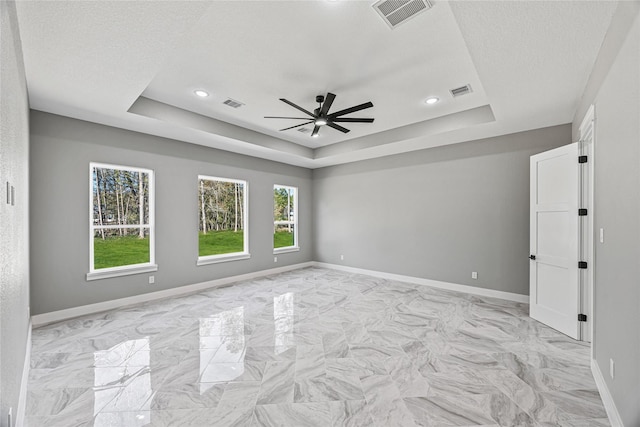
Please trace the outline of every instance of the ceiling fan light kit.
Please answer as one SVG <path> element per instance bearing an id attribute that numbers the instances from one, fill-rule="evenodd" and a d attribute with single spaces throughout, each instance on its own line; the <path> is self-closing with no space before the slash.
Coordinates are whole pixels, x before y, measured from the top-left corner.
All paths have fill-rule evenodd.
<path id="1" fill-rule="evenodd" d="M 312 137 L 317 137 L 321 126 L 326 126 L 347 134 L 350 130 L 336 123 L 371 123 L 375 120 L 372 118 L 358 118 L 342 117 L 342 116 L 365 109 L 373 107 L 373 102 L 368 102 L 335 112 L 330 114 L 329 111 L 335 99 L 336 95 L 329 92 L 326 96 L 320 95 L 316 96 L 316 102 L 320 105 L 313 112 L 313 113 L 303 108 L 284 98 L 280 98 L 281 101 L 291 106 L 304 113 L 310 117 L 292 117 L 270 116 L 265 116 L 265 118 L 292 119 L 303 120 L 306 122 L 279 130 L 284 131 L 314 123 L 314 128 L 311 134 Z"/>

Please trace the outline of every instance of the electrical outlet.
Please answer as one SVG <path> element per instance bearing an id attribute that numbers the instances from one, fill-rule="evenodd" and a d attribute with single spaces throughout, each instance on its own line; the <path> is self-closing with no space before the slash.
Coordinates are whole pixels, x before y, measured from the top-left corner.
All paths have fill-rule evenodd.
<path id="1" fill-rule="evenodd" d="M 609 368 L 610 372 L 609 371 L 611 379 L 614 379 L 615 373 L 615 365 L 613 359 L 610 358 L 610 364 Z"/>
<path id="2" fill-rule="evenodd" d="M 150 277 L 149 275 L 148 282 L 150 284 L 154 284 L 155 282 L 155 278 L 152 274 Z"/>
<path id="3" fill-rule="evenodd" d="M 478 273 L 476 272 L 472 272 L 471 274 L 471 278 L 473 279 L 477 279 L 478 277 Z"/>
<path id="4" fill-rule="evenodd" d="M 277 263 L 278 259 L 277 257 L 278 256 L 274 257 L 274 263 Z"/>
<path id="5" fill-rule="evenodd" d="M 342 260 L 344 260 L 344 256 L 342 253 L 340 256 L 340 260 L 344 261 Z"/>
<path id="6" fill-rule="evenodd" d="M 600 228 L 599 233 L 599 239 L 600 243 L 604 243 L 604 229 L 602 228 Z"/>

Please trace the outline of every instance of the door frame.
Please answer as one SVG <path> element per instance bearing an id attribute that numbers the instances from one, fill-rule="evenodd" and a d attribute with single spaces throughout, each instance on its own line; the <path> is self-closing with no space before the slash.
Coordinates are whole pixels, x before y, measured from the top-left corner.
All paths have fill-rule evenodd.
<path id="1" fill-rule="evenodd" d="M 587 315 L 588 321 L 581 324 L 581 340 L 591 342 L 591 358 L 595 356 L 593 343 L 595 339 L 594 332 L 594 324 L 595 302 L 594 296 L 595 286 L 595 220 L 594 197 L 595 145 L 596 141 L 595 134 L 595 107 L 592 103 L 586 113 L 579 128 L 579 154 L 588 156 L 588 162 L 582 165 L 581 174 L 581 205 L 589 211 L 587 217 L 581 217 L 580 250 L 582 258 L 588 262 L 588 267 L 585 273 L 581 278 L 581 312 Z"/>

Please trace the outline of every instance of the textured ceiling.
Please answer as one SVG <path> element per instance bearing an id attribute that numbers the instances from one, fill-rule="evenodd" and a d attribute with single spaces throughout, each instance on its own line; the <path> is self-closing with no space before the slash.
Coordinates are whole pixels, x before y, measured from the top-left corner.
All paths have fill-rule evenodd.
<path id="1" fill-rule="evenodd" d="M 373 1 L 95 1 L 19 1 L 18 12 L 31 107 L 35 109 L 312 168 L 571 122 L 617 3 L 610 1 L 437 1 L 431 9 L 391 30 L 372 7 Z M 277 131 L 302 121 L 265 119 L 265 115 L 299 116 L 299 112 L 277 99 L 284 97 L 312 111 L 316 94 L 336 93 L 333 111 L 372 100 L 374 107 L 351 115 L 376 118 L 373 124 L 347 124 L 348 135 L 323 127 L 318 139 L 294 130 Z M 448 90 L 468 83 L 473 87 L 473 93 L 454 99 Z M 221 103 L 229 97 L 246 104 L 235 110 Z M 428 107 L 422 102 L 429 96 L 440 96 L 440 103 Z M 194 89 L 206 89 L 211 95 L 205 99 L 194 96 Z"/>

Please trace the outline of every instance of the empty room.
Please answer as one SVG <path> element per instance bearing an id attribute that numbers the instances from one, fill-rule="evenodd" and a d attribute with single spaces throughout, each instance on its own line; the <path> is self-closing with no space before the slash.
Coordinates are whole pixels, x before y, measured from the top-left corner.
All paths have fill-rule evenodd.
<path id="1" fill-rule="evenodd" d="M 343 427 L 490 426 L 640 426 L 640 1 L 300 0 L 296 1 L 46 0 L 1 0 L 0 43 L 0 254 L 0 427 L 287 426 Z"/>

